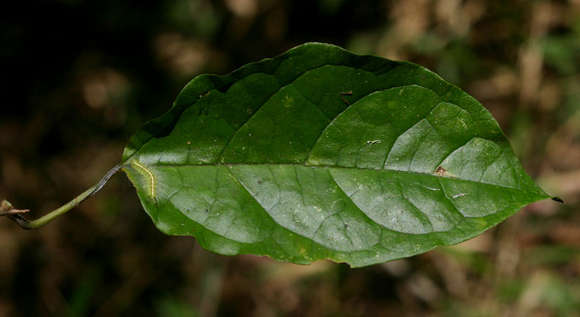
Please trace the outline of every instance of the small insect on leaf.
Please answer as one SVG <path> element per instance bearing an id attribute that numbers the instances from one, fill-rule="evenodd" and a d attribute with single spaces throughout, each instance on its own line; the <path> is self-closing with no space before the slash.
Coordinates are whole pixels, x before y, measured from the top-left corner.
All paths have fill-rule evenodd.
<path id="1" fill-rule="evenodd" d="M 464 92 L 423 67 L 410 63 L 354 54 L 333 45 L 308 42 L 279 56 L 248 64 L 228 75 L 199 75 L 187 84 L 167 113 L 149 123 L 133 137 L 125 149 L 122 161 L 133 168 L 124 168 L 135 187 L 145 210 L 159 229 L 167 234 L 193 236 L 206 249 L 225 255 L 244 254 L 265 255 L 277 260 L 304 264 L 321 259 L 345 262 L 353 266 L 364 266 L 422 253 L 441 245 L 451 245 L 476 236 L 510 216 L 527 204 L 550 197 L 527 175 L 491 114 Z"/>
<path id="2" fill-rule="evenodd" d="M 442 176 L 446 176 L 447 172 L 448 171 L 444 168 L 440 166 L 438 166 L 434 173 L 435 175 Z"/>

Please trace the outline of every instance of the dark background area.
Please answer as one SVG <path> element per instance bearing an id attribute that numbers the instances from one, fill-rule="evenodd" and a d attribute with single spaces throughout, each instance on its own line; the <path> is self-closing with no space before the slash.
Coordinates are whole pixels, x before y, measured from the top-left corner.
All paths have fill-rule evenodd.
<path id="1" fill-rule="evenodd" d="M 0 68 L 3 79 L 0 94 L 0 196 L 38 216 L 61 205 L 95 183 L 111 167 L 116 164 L 129 137 L 147 121 L 165 112 L 185 83 L 199 73 L 227 73 L 248 62 L 277 55 L 294 46 L 309 41 L 330 42 L 360 53 L 423 64 L 476 97 L 497 119 L 529 173 L 550 193 L 564 198 L 566 205 L 547 201 L 530 205 L 501 225 L 468 242 L 399 261 L 352 270 L 345 265 L 322 261 L 306 266 L 279 263 L 263 257 L 248 256 L 222 257 L 202 250 L 192 238 L 166 236 L 156 230 L 139 203 L 133 188 L 123 174 L 113 178 L 104 190 L 67 215 L 39 230 L 23 231 L 7 219 L 0 219 L 0 316 L 148 316 L 237 315 L 274 316 L 285 315 L 328 316 L 430 315 L 439 316 L 580 316 L 580 14 L 580 1 L 387 0 L 349 1 L 342 0 L 298 1 L 246 0 L 110 1 L 61 0 L 55 1 L 12 2 L 0 11 Z"/>

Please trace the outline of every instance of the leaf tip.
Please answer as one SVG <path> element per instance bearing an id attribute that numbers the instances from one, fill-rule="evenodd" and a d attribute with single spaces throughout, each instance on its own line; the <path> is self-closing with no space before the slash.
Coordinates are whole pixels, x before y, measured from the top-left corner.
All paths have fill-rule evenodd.
<path id="1" fill-rule="evenodd" d="M 552 199 L 552 200 L 559 203 L 563 204 L 565 203 L 563 199 L 559 197 L 555 196 L 550 198 Z"/>

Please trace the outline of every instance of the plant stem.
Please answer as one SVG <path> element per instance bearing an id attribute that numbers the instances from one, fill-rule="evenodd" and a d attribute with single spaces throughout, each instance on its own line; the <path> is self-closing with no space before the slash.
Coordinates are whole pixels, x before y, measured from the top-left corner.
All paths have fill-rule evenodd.
<path id="1" fill-rule="evenodd" d="M 72 209 L 77 206 L 88 197 L 92 194 L 96 187 L 95 185 L 73 199 L 67 203 L 43 216 L 37 219 L 30 221 L 26 220 L 21 216 L 12 217 L 22 228 L 27 229 L 35 229 L 43 226 L 55 219 L 57 217 L 66 213 Z"/>
<path id="2" fill-rule="evenodd" d="M 8 201 L 3 201 L 2 205 L 4 210 L 2 215 L 6 216 L 17 223 L 21 227 L 24 229 L 34 229 L 42 227 L 56 218 L 66 213 L 78 205 L 83 201 L 100 190 L 110 178 L 112 176 L 117 173 L 122 166 L 121 163 L 109 170 L 101 180 L 95 185 L 85 191 L 67 203 L 43 216 L 34 220 L 28 220 L 21 215 L 22 210 L 11 209 L 12 205 Z"/>

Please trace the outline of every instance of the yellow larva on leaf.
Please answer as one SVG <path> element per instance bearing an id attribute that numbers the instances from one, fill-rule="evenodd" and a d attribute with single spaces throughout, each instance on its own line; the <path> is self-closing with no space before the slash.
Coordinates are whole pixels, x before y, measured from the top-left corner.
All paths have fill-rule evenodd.
<path id="1" fill-rule="evenodd" d="M 156 180 L 154 174 L 144 166 L 136 160 L 132 160 L 134 161 L 131 161 L 131 165 L 145 177 L 149 179 L 150 190 L 150 194 L 153 199 L 155 199 L 155 192 Z"/>

